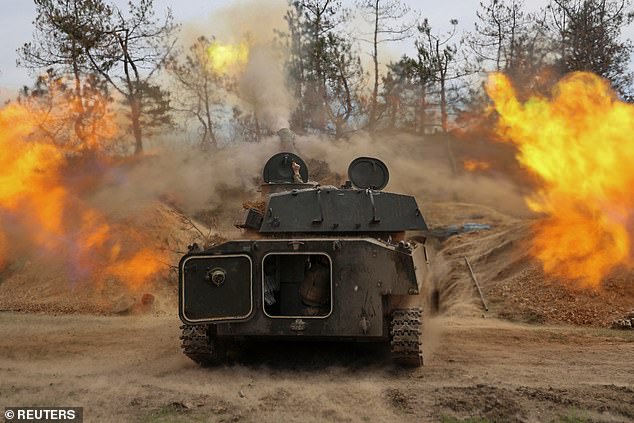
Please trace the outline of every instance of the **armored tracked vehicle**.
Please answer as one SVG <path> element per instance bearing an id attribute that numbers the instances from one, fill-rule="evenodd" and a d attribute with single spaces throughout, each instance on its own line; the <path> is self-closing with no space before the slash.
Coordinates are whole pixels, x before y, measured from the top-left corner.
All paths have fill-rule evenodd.
<path id="1" fill-rule="evenodd" d="M 262 189 L 264 207 L 249 209 L 241 225 L 246 239 L 229 241 L 205 250 L 193 247 L 181 260 L 179 266 L 179 315 L 183 323 L 181 340 L 184 353 L 194 361 L 205 366 L 224 362 L 227 349 L 234 341 L 263 338 L 376 342 L 389 343 L 393 360 L 401 365 L 420 366 L 423 361 L 421 345 L 422 315 L 419 298 L 427 266 L 427 256 L 422 235 L 412 241 L 406 236 L 414 231 L 424 234 L 428 228 L 413 196 L 382 191 L 389 179 L 388 167 L 378 159 L 366 157 L 355 158 L 348 170 L 349 180 L 342 187 L 324 186 L 308 181 L 308 169 L 305 162 L 294 152 L 282 152 L 271 157 L 264 167 Z"/>

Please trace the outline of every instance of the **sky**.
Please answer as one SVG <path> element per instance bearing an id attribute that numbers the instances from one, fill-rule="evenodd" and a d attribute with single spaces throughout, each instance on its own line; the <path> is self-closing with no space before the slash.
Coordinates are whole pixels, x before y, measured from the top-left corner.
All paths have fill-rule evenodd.
<path id="1" fill-rule="evenodd" d="M 16 67 L 17 54 L 16 49 L 32 38 L 33 27 L 32 23 L 35 17 L 35 6 L 31 0 L 2 0 L 3 12 L 0 18 L 0 84 L 0 99 L 13 96 L 22 85 L 30 85 L 35 78 L 25 69 Z M 191 28 L 202 31 L 207 35 L 215 35 L 213 15 L 220 9 L 241 2 L 246 4 L 248 0 L 154 0 L 156 9 L 161 13 L 170 6 L 176 21 L 184 24 L 184 33 L 191 32 Z M 433 29 L 443 32 L 451 28 L 450 19 L 455 18 L 459 21 L 458 32 L 473 30 L 477 9 L 479 4 L 479 0 L 445 0 L 441 2 L 429 0 L 403 0 L 413 9 L 419 11 L 421 16 L 428 18 Z M 546 4 L 548 0 L 526 0 L 526 10 L 535 10 Z M 284 4 L 286 0 L 250 0 L 251 4 L 270 2 Z M 634 38 L 634 24 L 626 30 L 625 37 Z M 115 0 L 114 2 L 122 8 L 126 6 L 127 0 Z M 354 8 L 354 0 L 344 0 L 344 5 Z M 401 54 L 395 50 L 394 56 Z"/>

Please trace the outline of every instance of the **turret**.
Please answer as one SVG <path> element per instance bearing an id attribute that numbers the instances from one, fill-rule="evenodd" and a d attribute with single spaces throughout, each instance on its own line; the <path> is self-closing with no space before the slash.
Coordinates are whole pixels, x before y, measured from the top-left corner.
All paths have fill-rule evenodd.
<path id="1" fill-rule="evenodd" d="M 427 227 L 414 197 L 407 195 L 382 191 L 389 181 L 389 172 L 387 166 L 379 159 L 368 157 L 360 157 L 352 161 L 348 169 L 348 181 L 340 188 L 332 186 L 320 186 L 317 182 L 308 182 L 308 166 L 297 154 L 290 152 L 281 152 L 271 157 L 266 164 L 263 171 L 262 193 L 266 196 L 264 210 L 249 209 L 244 227 L 256 230 L 263 234 L 358 234 L 363 233 L 375 236 L 380 234 L 395 235 L 410 231 L 426 231 Z"/>

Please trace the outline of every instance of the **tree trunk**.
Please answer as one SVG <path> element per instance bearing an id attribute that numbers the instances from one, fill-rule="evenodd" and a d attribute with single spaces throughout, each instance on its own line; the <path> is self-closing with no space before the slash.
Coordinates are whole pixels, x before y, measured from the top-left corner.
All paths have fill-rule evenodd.
<path id="1" fill-rule="evenodd" d="M 375 16 L 374 34 L 373 43 L 373 51 L 374 79 L 374 83 L 372 95 L 372 101 L 369 122 L 370 127 L 372 130 L 375 126 L 377 118 L 378 89 L 379 84 L 378 77 L 379 79 L 378 70 L 378 41 L 379 19 L 379 0 L 375 0 L 374 10 Z"/>
<path id="2" fill-rule="evenodd" d="M 562 70 L 561 68 L 562 73 L 566 71 L 567 67 L 566 62 L 566 44 L 567 40 L 566 33 L 567 28 L 566 25 L 567 25 L 566 20 L 566 15 L 567 11 L 565 10 L 564 10 L 562 27 L 561 34 L 561 56 Z"/>
<path id="3" fill-rule="evenodd" d="M 316 127 L 320 130 L 324 130 L 326 126 L 326 113 L 325 109 L 326 105 L 326 92 L 324 71 L 322 67 L 323 51 L 323 47 L 320 42 L 320 33 L 322 29 L 321 14 L 316 15 L 314 41 L 315 45 L 315 69 L 317 86 L 316 111 Z"/>
<path id="4" fill-rule="evenodd" d="M 205 130 L 209 138 L 209 143 L 212 148 L 217 148 L 217 142 L 214 130 L 213 129 L 213 120 L 211 114 L 210 100 L 209 96 L 207 79 L 205 80 L 205 84 L 204 88 L 205 92 L 204 94 L 205 96 L 204 100 L 205 112 L 206 126 Z"/>
<path id="5" fill-rule="evenodd" d="M 498 39 L 497 44 L 496 67 L 496 71 L 499 72 L 501 71 L 501 60 L 503 45 L 503 30 L 501 25 L 498 19 L 494 18 L 497 25 L 497 31 Z"/>
<path id="6" fill-rule="evenodd" d="M 335 119 L 335 137 L 336 139 L 340 139 L 343 135 L 343 127 L 344 127 L 343 123 L 341 119 Z"/>
<path id="7" fill-rule="evenodd" d="M 420 112 L 419 115 L 420 121 L 419 128 L 415 128 L 415 132 L 419 132 L 425 135 L 426 123 L 426 113 L 427 105 L 426 88 L 424 84 L 421 88 Z"/>
<path id="8" fill-rule="evenodd" d="M 506 65 L 507 70 L 515 71 L 515 44 L 517 20 L 517 11 L 514 3 L 510 6 L 513 7 L 512 14 L 511 36 L 510 41 L 510 53 Z"/>
<path id="9" fill-rule="evenodd" d="M 134 154 L 139 155 L 143 153 L 142 131 L 141 120 L 141 111 L 139 99 L 134 95 L 129 97 L 131 112 L 131 118 L 132 130 L 135 141 L 135 147 Z"/>
<path id="10" fill-rule="evenodd" d="M 258 115 L 254 113 L 254 118 L 255 132 L 255 136 L 256 142 L 260 142 L 261 138 L 261 130 L 259 120 L 257 116 Z"/>
<path id="11" fill-rule="evenodd" d="M 443 71 L 440 78 L 440 93 L 441 119 L 441 123 L 442 130 L 445 134 L 448 129 L 448 115 L 447 111 L 446 88 L 446 76 Z"/>
<path id="12" fill-rule="evenodd" d="M 297 123 L 298 127 L 302 132 L 306 129 L 305 124 L 304 98 L 305 90 L 305 76 L 304 61 L 302 49 L 302 36 L 301 27 L 298 22 L 294 28 L 293 43 L 293 51 L 295 52 L 295 56 L 298 75 L 297 74 L 296 89 L 296 99 L 298 99 L 297 112 Z"/>
<path id="13" fill-rule="evenodd" d="M 392 129 L 396 128 L 397 124 L 397 116 L 399 112 L 400 98 L 400 96 L 393 96 L 393 100 L 388 103 L 392 103 L 390 105 L 390 115 L 389 113 L 390 119 L 390 129 Z"/>
<path id="14" fill-rule="evenodd" d="M 84 129 L 85 109 L 83 103 L 83 97 L 81 87 L 81 75 L 76 58 L 74 58 L 72 63 L 75 88 L 75 102 L 77 110 L 75 111 L 76 115 L 74 122 L 74 132 L 81 144 L 82 148 L 87 149 L 86 143 Z M 73 44 L 73 50 L 75 47 Z"/>

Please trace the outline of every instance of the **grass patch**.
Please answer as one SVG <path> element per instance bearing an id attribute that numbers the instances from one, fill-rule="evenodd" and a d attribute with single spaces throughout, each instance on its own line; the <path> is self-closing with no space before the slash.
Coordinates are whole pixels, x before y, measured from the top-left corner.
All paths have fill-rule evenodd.
<path id="1" fill-rule="evenodd" d="M 613 329 L 605 327 L 595 327 L 551 326 L 547 326 L 543 327 L 537 327 L 536 331 L 543 334 L 548 337 L 549 340 L 559 340 L 563 341 L 571 337 L 611 338 L 626 342 L 634 342 L 634 330 L 625 330 Z"/>
<path id="2" fill-rule="evenodd" d="M 203 421 L 182 410 L 176 408 L 170 405 L 171 406 L 165 406 L 152 412 L 140 420 L 143 423 L 177 423 L 198 422 Z"/>
<path id="3" fill-rule="evenodd" d="M 624 341 L 629 342 L 634 342 L 634 330 L 626 330 L 606 328 L 593 328 L 589 330 L 589 335 L 597 337 L 608 338 L 619 338 Z"/>
<path id="4" fill-rule="evenodd" d="M 563 415 L 552 421 L 552 423 L 586 423 L 590 422 L 589 418 L 583 415 L 583 413 L 576 409 L 572 409 L 565 415 Z"/>
<path id="5" fill-rule="evenodd" d="M 473 418 L 461 419 L 449 416 L 441 416 L 441 423 L 492 423 L 492 421 L 485 418 Z"/>

